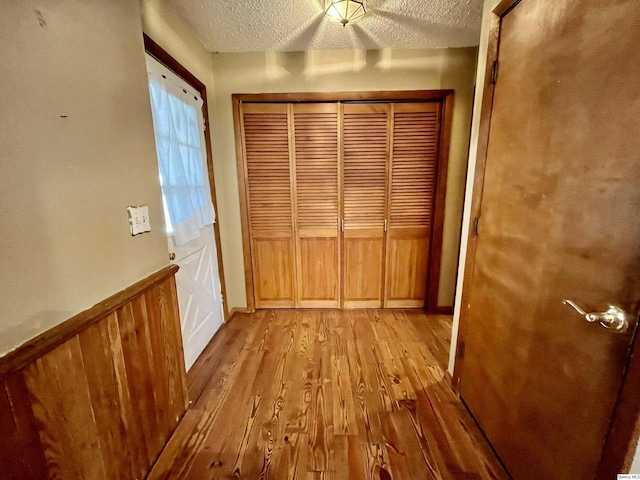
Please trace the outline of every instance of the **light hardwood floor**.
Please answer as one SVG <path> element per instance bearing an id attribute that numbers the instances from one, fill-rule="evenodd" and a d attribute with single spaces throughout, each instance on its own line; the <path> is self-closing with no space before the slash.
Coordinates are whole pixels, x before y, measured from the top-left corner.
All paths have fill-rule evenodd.
<path id="1" fill-rule="evenodd" d="M 147 479 L 273 479 L 277 480 L 358 479 L 502 479 L 507 477 L 465 407 L 453 392 L 444 373 L 449 348 L 451 319 L 445 316 L 428 316 L 418 310 L 265 310 L 250 314 L 238 314 L 221 328 L 189 374 L 189 391 L 193 402 Z"/>

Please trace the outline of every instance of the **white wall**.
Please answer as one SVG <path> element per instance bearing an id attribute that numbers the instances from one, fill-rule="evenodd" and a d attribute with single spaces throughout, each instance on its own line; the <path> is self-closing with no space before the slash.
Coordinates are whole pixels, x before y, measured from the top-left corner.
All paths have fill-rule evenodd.
<path id="1" fill-rule="evenodd" d="M 221 236 L 229 303 L 231 307 L 245 306 L 244 274 L 238 186 L 231 95 L 235 93 L 313 92 L 428 89 L 455 89 L 455 95 L 446 204 L 439 305 L 452 305 L 454 290 L 464 183 L 466 168 L 473 88 L 477 48 L 431 50 L 329 51 L 213 54 L 213 71 L 216 90 L 212 120 L 214 157 L 218 189 L 218 205 L 221 211 Z"/>
<path id="2" fill-rule="evenodd" d="M 485 0 L 484 5 L 476 75 L 475 83 L 476 87 L 475 93 L 468 162 L 461 235 L 460 252 L 454 308 L 452 335 L 448 370 L 452 375 L 454 369 L 460 314 L 463 282 L 466 259 L 467 242 L 470 230 L 471 220 L 471 210 L 479 134 L 479 128 L 482 100 L 484 92 L 484 77 L 487 63 L 488 43 L 489 33 L 492 16 L 492 11 L 501 0 Z"/>
<path id="3" fill-rule="evenodd" d="M 141 32 L 138 0 L 108 0 L 59 1 L 11 0 L 0 2 L 0 212 L 3 254 L 0 258 L 0 355 L 168 264 Z M 131 204 L 149 204 L 153 232 L 131 238 L 129 233 L 126 207 Z"/>

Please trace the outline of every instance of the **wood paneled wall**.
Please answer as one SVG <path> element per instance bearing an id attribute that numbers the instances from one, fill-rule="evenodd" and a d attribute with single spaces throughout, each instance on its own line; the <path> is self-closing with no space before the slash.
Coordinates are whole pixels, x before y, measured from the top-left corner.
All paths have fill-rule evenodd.
<path id="1" fill-rule="evenodd" d="M 0 479 L 142 479 L 146 476 L 187 407 L 186 379 L 174 274 L 178 267 L 170 266 L 47 332 L 0 360 Z"/>

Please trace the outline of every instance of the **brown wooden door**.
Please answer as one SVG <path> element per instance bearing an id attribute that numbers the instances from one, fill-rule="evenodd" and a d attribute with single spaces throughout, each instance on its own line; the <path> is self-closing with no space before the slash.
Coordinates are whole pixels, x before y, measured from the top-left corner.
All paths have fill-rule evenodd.
<path id="1" fill-rule="evenodd" d="M 389 207 L 386 246 L 385 295 L 384 306 L 388 308 L 400 308 L 421 307 L 425 304 L 429 271 L 430 241 L 433 223 L 438 165 L 439 123 L 440 103 L 400 103 L 392 105 L 392 127 L 389 193 Z"/>
<path id="2" fill-rule="evenodd" d="M 252 265 L 253 270 L 255 302 L 257 308 L 295 307 L 295 272 L 293 219 L 292 208 L 290 152 L 289 143 L 289 123 L 288 108 L 286 104 L 242 104 L 242 124 L 246 164 L 247 202 L 249 215 Z"/>
<path id="3" fill-rule="evenodd" d="M 475 260 L 469 296 L 459 392 L 515 479 L 592 479 L 596 474 L 636 326 L 637 305 L 640 300 L 640 33 L 640 2 L 634 0 L 609 1 L 523 0 L 503 17 L 500 31 L 498 75 L 494 95 Z M 617 304 L 630 313 L 630 328 L 624 333 L 607 330 L 597 323 L 589 323 L 563 302 L 563 298 L 574 300 L 590 311 L 601 311 L 608 303 Z"/>
<path id="4" fill-rule="evenodd" d="M 390 104 L 342 104 L 343 139 L 343 307 L 348 308 L 381 308 L 383 301 L 384 261 L 386 206 L 387 169 L 389 150 Z"/>
<path id="5" fill-rule="evenodd" d="M 297 274 L 298 282 L 297 289 L 298 299 L 297 306 L 305 308 L 339 308 L 339 302 L 339 189 L 338 185 L 339 147 L 338 103 L 292 104 L 294 134 L 295 170 L 295 181 L 293 188 L 296 200 L 296 222 Z"/>

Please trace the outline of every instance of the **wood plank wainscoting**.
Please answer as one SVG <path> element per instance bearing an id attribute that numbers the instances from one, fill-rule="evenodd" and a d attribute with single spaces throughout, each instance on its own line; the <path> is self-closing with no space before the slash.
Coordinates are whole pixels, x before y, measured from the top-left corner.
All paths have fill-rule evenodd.
<path id="1" fill-rule="evenodd" d="M 47 332 L 0 359 L 0 479 L 144 479 L 185 411 L 188 403 L 177 299 L 174 277 L 177 267 L 169 266 Z"/>

